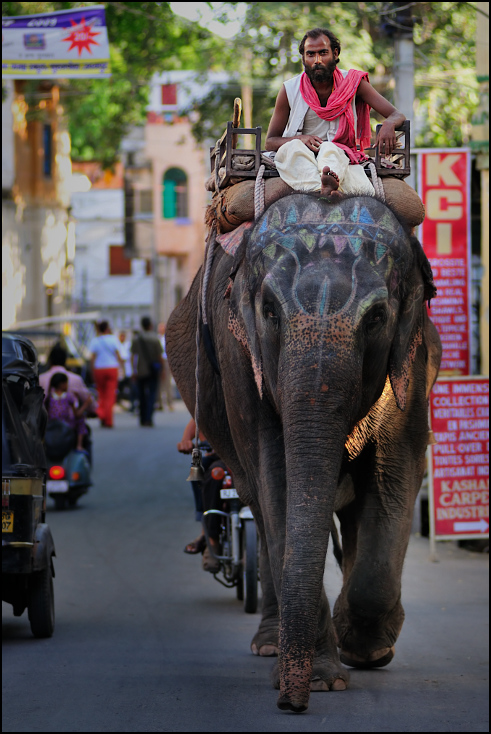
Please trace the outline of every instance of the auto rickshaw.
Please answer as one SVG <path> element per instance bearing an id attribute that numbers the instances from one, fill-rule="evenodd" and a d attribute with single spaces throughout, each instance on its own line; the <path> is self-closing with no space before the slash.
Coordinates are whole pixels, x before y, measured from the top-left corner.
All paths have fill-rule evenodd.
<path id="1" fill-rule="evenodd" d="M 31 631 L 36 638 L 51 637 L 54 629 L 54 591 L 53 586 L 55 549 L 53 539 L 46 521 L 46 461 L 43 446 L 43 439 L 47 417 L 43 402 L 45 394 L 38 381 L 39 368 L 36 350 L 30 340 L 21 335 L 2 333 L 2 599 L 12 605 L 14 616 L 20 616 L 27 607 Z"/>

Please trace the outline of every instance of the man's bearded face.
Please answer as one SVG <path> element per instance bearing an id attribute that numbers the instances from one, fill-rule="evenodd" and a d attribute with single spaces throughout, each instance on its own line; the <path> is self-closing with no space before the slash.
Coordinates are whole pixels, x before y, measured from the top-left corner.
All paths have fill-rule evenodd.
<path id="1" fill-rule="evenodd" d="M 305 71 L 311 82 L 323 83 L 332 81 L 333 74 L 337 65 L 335 59 L 322 63 L 318 62 L 314 65 L 310 66 L 304 62 L 303 63 Z"/>

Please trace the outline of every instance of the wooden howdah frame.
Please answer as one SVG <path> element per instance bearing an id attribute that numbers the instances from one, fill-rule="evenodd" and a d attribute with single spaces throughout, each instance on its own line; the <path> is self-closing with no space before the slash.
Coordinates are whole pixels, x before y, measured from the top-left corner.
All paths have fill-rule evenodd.
<path id="1" fill-rule="evenodd" d="M 229 183 L 231 178 L 239 178 L 245 180 L 256 178 L 261 164 L 261 141 L 262 127 L 239 128 L 241 109 L 241 100 L 237 98 L 234 104 L 234 120 L 227 123 L 227 128 L 215 146 L 210 151 L 211 172 L 215 173 L 218 159 L 218 170 L 225 169 L 219 180 L 219 188 L 225 188 Z M 411 171 L 410 162 L 410 121 L 406 120 L 402 125 L 396 128 L 396 137 L 399 141 L 404 136 L 404 146 L 395 150 L 390 157 L 390 162 L 397 167 L 394 168 L 383 166 L 378 147 L 366 149 L 367 156 L 373 157 L 378 177 L 385 177 L 389 176 L 403 179 L 410 175 Z M 236 156 L 254 156 L 254 167 L 250 170 L 236 170 L 233 166 L 233 161 Z M 251 135 L 255 137 L 255 144 L 254 149 L 236 149 L 238 135 Z M 266 168 L 263 175 L 264 178 L 280 176 L 276 170 Z M 382 125 L 378 124 L 376 128 L 377 136 Z"/>
<path id="2" fill-rule="evenodd" d="M 381 177 L 391 176 L 403 179 L 410 175 L 411 171 L 410 158 L 410 120 L 405 120 L 402 124 L 396 128 L 396 139 L 399 141 L 404 136 L 404 147 L 398 148 L 391 154 L 390 162 L 400 167 L 394 168 L 388 168 L 381 165 L 381 157 L 378 147 L 369 149 L 375 151 L 375 164 L 378 176 Z M 382 125 L 379 123 L 376 127 L 376 134 L 377 136 Z"/>

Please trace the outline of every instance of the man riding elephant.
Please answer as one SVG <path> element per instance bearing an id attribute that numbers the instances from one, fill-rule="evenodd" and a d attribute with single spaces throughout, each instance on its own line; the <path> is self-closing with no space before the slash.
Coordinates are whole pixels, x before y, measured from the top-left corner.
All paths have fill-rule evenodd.
<path id="1" fill-rule="evenodd" d="M 351 69 L 347 71 L 337 68 L 341 47 L 339 39 L 328 29 L 315 28 L 306 33 L 299 46 L 305 71 L 284 83 L 278 95 L 266 138 L 266 150 L 274 153 L 276 167 L 282 179 L 295 190 L 310 192 L 320 191 L 323 196 L 339 196 L 338 192 L 374 195 L 374 189 L 360 164 L 370 159 L 363 152 L 364 146 L 370 146 L 370 107 L 386 118 L 379 132 L 376 143 L 382 156 L 389 156 L 396 147 L 395 129 L 407 119 L 371 86 L 366 72 Z M 361 147 L 357 151 L 357 141 Z"/>

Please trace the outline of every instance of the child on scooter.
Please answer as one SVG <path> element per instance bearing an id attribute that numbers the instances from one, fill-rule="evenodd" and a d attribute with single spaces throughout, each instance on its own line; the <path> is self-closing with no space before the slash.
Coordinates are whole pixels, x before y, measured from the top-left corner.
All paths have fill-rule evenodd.
<path id="1" fill-rule="evenodd" d="M 85 412 L 91 401 L 90 397 L 81 405 L 77 409 L 77 401 L 74 395 L 68 391 L 68 379 L 65 373 L 58 372 L 53 375 L 50 381 L 48 392 L 45 399 L 45 404 L 48 414 L 48 420 L 59 420 L 64 422 L 76 430 L 77 436 L 77 440 L 76 451 L 83 451 L 83 440 L 88 431 L 83 417 Z"/>

